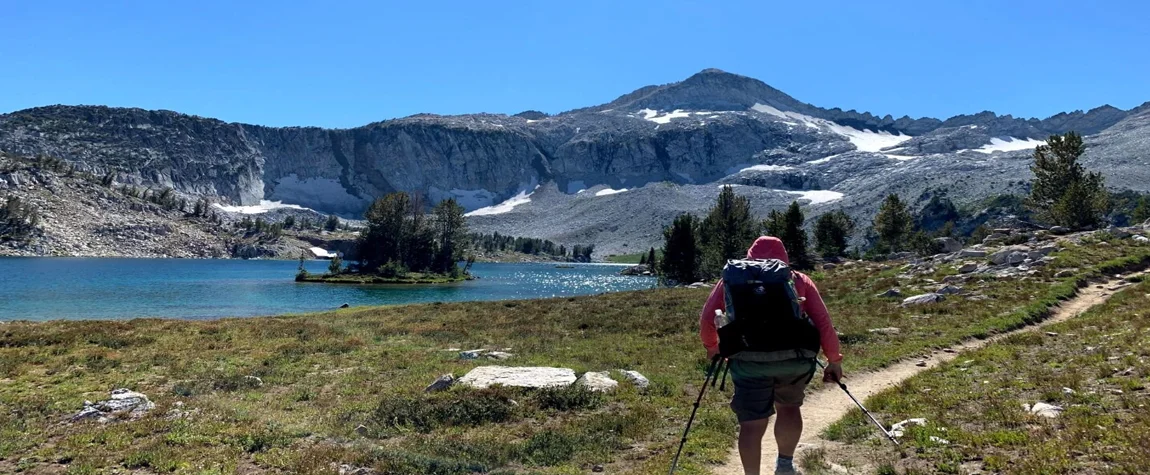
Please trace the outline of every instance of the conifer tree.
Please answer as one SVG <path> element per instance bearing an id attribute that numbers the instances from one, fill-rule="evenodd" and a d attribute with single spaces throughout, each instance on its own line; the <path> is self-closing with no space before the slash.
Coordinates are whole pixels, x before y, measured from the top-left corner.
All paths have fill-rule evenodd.
<path id="1" fill-rule="evenodd" d="M 1035 149 L 1034 162 L 1031 169 L 1035 176 L 1027 203 L 1041 218 L 1055 225 L 1065 226 L 1074 229 L 1094 228 L 1100 225 L 1109 209 L 1109 200 L 1102 175 L 1096 172 L 1089 172 L 1077 161 L 1085 150 L 1082 137 L 1073 131 L 1063 135 L 1053 135 Z"/>

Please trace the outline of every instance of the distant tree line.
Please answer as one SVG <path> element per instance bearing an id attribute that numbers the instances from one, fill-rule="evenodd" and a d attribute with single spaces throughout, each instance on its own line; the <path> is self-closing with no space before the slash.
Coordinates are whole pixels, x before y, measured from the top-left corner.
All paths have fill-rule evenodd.
<path id="1" fill-rule="evenodd" d="M 515 252 L 534 255 L 544 255 L 556 257 L 567 257 L 568 251 L 564 245 L 556 245 L 553 241 L 536 238 L 515 237 L 498 233 L 491 234 L 472 234 L 468 237 L 475 249 L 488 253 L 501 252 Z"/>
<path id="2" fill-rule="evenodd" d="M 984 216 L 995 210 L 1042 223 L 1076 229 L 1092 229 L 1107 223 L 1122 224 L 1150 220 L 1150 197 L 1130 191 L 1115 193 L 1107 192 L 1101 173 L 1087 171 L 1078 161 L 1084 150 L 1081 136 L 1071 133 L 1052 136 L 1035 150 L 1029 196 L 1000 195 L 985 200 L 979 214 Z M 792 266 L 798 269 L 810 269 L 814 261 L 801 207 L 795 201 L 784 211 L 772 210 L 762 223 L 753 220 L 749 198 L 735 195 L 733 187 L 724 186 L 714 204 L 702 219 L 688 213 L 678 216 L 664 230 L 663 258 L 655 268 L 664 279 L 680 282 L 717 278 L 727 259 L 743 257 L 747 248 L 760 233 L 775 236 L 782 240 L 787 249 Z M 813 225 L 814 254 L 828 260 L 846 256 L 877 258 L 900 252 L 912 252 L 927 256 L 940 250 L 939 238 L 946 237 L 980 242 L 992 231 L 984 224 L 962 231 L 959 223 L 973 220 L 975 213 L 962 211 L 941 191 L 920 197 L 927 201 L 917 213 L 912 210 L 912 205 L 896 194 L 887 195 L 866 230 L 863 249 L 849 247 L 857 231 L 857 224 L 842 209 L 821 214 Z"/>
<path id="3" fill-rule="evenodd" d="M 488 253 L 501 252 L 514 252 L 539 256 L 543 256 L 580 262 L 590 262 L 594 251 L 594 245 L 576 245 L 569 249 L 564 245 L 560 245 L 548 240 L 536 238 L 515 237 L 498 233 L 490 234 L 472 234 L 468 236 L 469 241 L 475 250 Z"/>

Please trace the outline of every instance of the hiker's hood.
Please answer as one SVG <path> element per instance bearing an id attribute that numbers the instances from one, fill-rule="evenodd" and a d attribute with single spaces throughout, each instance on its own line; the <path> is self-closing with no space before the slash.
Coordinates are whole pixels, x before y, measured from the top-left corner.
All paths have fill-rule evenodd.
<path id="1" fill-rule="evenodd" d="M 785 248 L 781 240 L 775 237 L 769 236 L 760 236 L 753 244 L 747 252 L 747 258 L 752 259 L 777 259 L 789 264 L 789 259 Z"/>

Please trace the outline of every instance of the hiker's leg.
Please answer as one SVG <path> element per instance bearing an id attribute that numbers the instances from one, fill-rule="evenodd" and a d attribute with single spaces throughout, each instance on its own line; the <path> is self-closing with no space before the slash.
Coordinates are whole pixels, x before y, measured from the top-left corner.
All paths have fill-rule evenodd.
<path id="1" fill-rule="evenodd" d="M 775 438 L 778 445 L 778 452 L 780 456 L 792 457 L 800 440 L 803 428 L 803 423 L 801 411 L 801 406 L 792 405 L 776 404 L 776 419 L 774 429 Z"/>
<path id="2" fill-rule="evenodd" d="M 761 467 L 761 447 L 762 439 L 765 434 L 768 424 L 770 418 L 765 418 L 757 420 L 749 421 L 740 423 L 738 446 L 741 459 L 745 475 L 759 475 Z"/>

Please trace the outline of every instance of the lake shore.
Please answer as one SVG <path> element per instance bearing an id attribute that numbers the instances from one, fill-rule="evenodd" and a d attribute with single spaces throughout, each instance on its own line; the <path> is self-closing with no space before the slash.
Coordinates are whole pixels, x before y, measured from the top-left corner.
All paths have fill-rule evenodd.
<path id="1" fill-rule="evenodd" d="M 386 285 L 390 284 L 403 285 L 427 285 L 457 283 L 476 279 L 476 277 L 466 274 L 455 276 L 440 274 L 429 274 L 413 273 L 403 276 L 386 277 L 378 275 L 347 273 L 335 274 L 297 274 L 295 281 L 309 283 L 345 284 L 360 285 Z"/>

